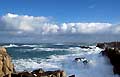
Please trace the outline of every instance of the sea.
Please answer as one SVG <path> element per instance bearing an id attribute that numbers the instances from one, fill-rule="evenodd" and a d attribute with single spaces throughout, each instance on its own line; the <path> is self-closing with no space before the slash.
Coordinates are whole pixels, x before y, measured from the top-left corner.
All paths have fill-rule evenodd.
<path id="1" fill-rule="evenodd" d="M 94 42 L 94 44 L 80 43 L 41 43 L 37 44 L 1 44 L 0 46 L 6 47 L 7 51 L 12 58 L 12 61 L 14 65 L 15 69 L 17 72 L 26 71 L 32 71 L 36 69 L 41 68 L 45 70 L 46 71 L 60 70 L 64 70 L 66 72 L 67 76 L 73 75 L 73 74 L 77 77 L 119 77 L 118 75 L 114 75 L 113 71 L 112 70 L 113 68 L 111 64 L 110 63 L 108 58 L 104 56 L 100 53 L 103 49 L 98 48 Z M 76 61 L 75 58 L 83 58 L 83 56 L 86 61 L 87 59 L 87 63 L 85 63 L 82 61 Z M 88 46 L 91 48 L 83 48 L 80 46 Z"/>

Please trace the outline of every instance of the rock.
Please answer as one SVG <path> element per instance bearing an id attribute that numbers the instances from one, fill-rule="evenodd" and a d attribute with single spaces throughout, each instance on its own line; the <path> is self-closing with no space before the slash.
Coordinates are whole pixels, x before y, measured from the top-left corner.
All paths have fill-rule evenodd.
<path id="1" fill-rule="evenodd" d="M 93 49 L 91 47 L 87 46 L 80 46 L 80 48 L 91 49 Z"/>
<path id="2" fill-rule="evenodd" d="M 75 61 L 79 62 L 82 61 L 84 63 L 82 64 L 87 64 L 89 61 L 84 57 L 78 57 L 80 58 L 75 58 Z"/>
<path id="3" fill-rule="evenodd" d="M 52 76 L 59 77 L 66 77 L 66 73 L 64 71 L 60 70 L 55 70 L 57 71 L 46 71 L 45 74 L 52 77 Z"/>
<path id="4" fill-rule="evenodd" d="M 120 74 L 120 66 L 119 68 L 120 64 L 120 55 L 119 50 L 108 48 L 107 47 L 104 51 L 106 56 L 110 59 L 110 61 L 113 66 L 113 72 L 116 74 Z"/>
<path id="5" fill-rule="evenodd" d="M 20 72 L 22 73 L 18 73 L 18 77 L 34 77 L 34 75 L 28 72 Z"/>
<path id="6" fill-rule="evenodd" d="M 99 43 L 95 46 L 103 49 L 104 49 L 105 45 L 104 43 Z"/>
<path id="7" fill-rule="evenodd" d="M 68 76 L 71 77 L 75 77 L 75 75 L 70 75 L 72 76 Z"/>
<path id="8" fill-rule="evenodd" d="M 26 72 L 13 73 L 12 76 L 13 77 L 66 77 L 66 73 L 65 72 L 61 70 L 51 71 L 44 71 L 44 70 L 40 68 L 40 69 L 35 70 L 31 72 L 31 73 L 26 71 Z"/>
<path id="9" fill-rule="evenodd" d="M 103 48 L 101 49 L 108 48 L 115 48 L 120 49 L 120 42 L 111 42 L 107 43 L 105 42 L 103 43 L 97 43 L 96 47 Z"/>
<path id="10" fill-rule="evenodd" d="M 31 72 L 32 74 L 39 73 L 44 73 L 44 71 L 41 67 L 40 69 L 37 69 Z"/>
<path id="11" fill-rule="evenodd" d="M 85 57 L 78 57 L 80 58 L 75 58 L 75 62 L 76 60 L 77 62 L 83 60 L 81 59 L 85 59 Z"/>
<path id="12" fill-rule="evenodd" d="M 119 74 L 120 76 L 120 42 L 112 42 L 108 43 L 103 43 L 97 44 L 98 47 L 103 48 L 105 49 L 101 52 L 103 54 L 101 55 L 107 56 L 109 58 L 110 62 L 113 66 L 113 71 L 115 74 Z"/>
<path id="13" fill-rule="evenodd" d="M 0 47 L 0 77 L 11 77 L 11 73 L 13 73 L 13 69 L 14 69 L 13 65 L 11 61 L 11 57 L 7 54 L 6 49 L 2 47 Z"/>

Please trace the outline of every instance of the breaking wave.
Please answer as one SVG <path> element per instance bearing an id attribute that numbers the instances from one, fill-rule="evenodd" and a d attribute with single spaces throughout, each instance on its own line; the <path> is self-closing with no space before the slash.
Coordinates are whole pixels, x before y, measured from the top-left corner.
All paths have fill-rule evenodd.
<path id="1" fill-rule="evenodd" d="M 15 69 L 18 71 L 28 70 L 31 71 L 38 68 L 43 68 L 45 70 L 54 70 L 61 69 L 66 71 L 67 75 L 70 75 L 75 74 L 76 77 L 107 77 L 120 77 L 118 76 L 113 74 L 112 70 L 113 68 L 111 64 L 110 64 L 108 59 L 100 54 L 100 52 L 103 50 L 95 46 L 91 46 L 90 45 L 91 49 L 87 48 L 89 49 L 84 48 L 76 47 L 71 46 L 73 47 L 62 48 L 56 47 L 58 48 L 51 47 L 47 46 L 49 47 L 38 46 L 40 47 L 34 45 L 32 46 L 30 44 L 30 47 L 33 47 L 32 49 L 28 49 L 31 51 L 27 52 L 29 58 L 22 58 L 14 59 L 13 62 L 15 66 Z M 79 58 L 80 57 L 85 57 L 85 58 L 88 62 L 89 63 L 85 64 L 81 61 L 79 62 L 75 61 L 75 58 Z M 39 55 L 36 57 L 30 55 L 32 55 Z M 26 52 L 20 51 L 24 54 Z M 29 45 L 21 45 L 24 46 L 29 46 Z M 44 52 L 44 51 L 48 51 L 49 52 Z M 18 53 L 20 52 L 15 52 Z M 68 52 L 70 53 L 65 53 Z M 60 52 L 61 51 L 63 52 Z M 34 52 L 36 53 L 33 53 Z M 46 55 L 47 54 L 49 55 Z M 41 57 L 42 56 L 44 57 Z"/>

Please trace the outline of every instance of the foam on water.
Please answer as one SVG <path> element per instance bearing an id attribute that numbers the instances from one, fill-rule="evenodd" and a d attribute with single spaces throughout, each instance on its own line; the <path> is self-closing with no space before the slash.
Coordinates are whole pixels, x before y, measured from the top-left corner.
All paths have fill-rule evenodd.
<path id="1" fill-rule="evenodd" d="M 38 47 L 38 45 L 23 45 L 20 47 Z"/>
<path id="2" fill-rule="evenodd" d="M 11 45 L 4 45 L 3 47 L 7 48 L 12 47 L 18 47 L 20 46 L 13 44 L 9 44 Z"/>
<path id="3" fill-rule="evenodd" d="M 104 57 L 100 54 L 99 53 L 103 50 L 94 46 L 91 46 L 92 49 L 84 49 L 77 47 L 71 47 L 67 49 L 64 49 L 69 51 L 73 53 L 72 54 L 62 55 L 50 55 L 48 58 L 44 59 L 38 58 L 22 59 L 13 60 L 13 62 L 15 65 L 15 69 L 18 71 L 28 70 L 31 71 L 38 68 L 43 68 L 45 70 L 50 70 L 61 69 L 66 71 L 67 75 L 70 75 L 75 74 L 76 76 L 77 77 L 118 77 L 117 75 L 115 76 L 112 71 L 113 66 L 109 64 L 109 60 Z M 88 64 L 84 64 L 84 63 L 80 61 L 81 62 L 76 62 L 74 59 L 78 57 L 84 57 L 89 61 Z M 40 50 L 42 49 L 48 51 L 53 51 L 57 49 L 52 48 L 40 48 Z M 62 49 L 58 49 L 56 50 L 60 50 Z"/>
<path id="4" fill-rule="evenodd" d="M 44 51 L 55 51 L 60 50 L 58 51 L 68 50 L 66 49 L 54 48 L 33 48 L 33 50 L 37 50 Z"/>

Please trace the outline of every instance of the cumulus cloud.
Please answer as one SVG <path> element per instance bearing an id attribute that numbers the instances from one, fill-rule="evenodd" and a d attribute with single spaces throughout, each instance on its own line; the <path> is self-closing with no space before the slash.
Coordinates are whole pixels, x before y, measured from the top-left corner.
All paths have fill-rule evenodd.
<path id="1" fill-rule="evenodd" d="M 0 20 L 1 26 L 0 24 L 1 29 L 0 30 L 9 31 L 7 32 L 14 31 L 14 32 L 19 34 L 26 33 L 30 33 L 45 34 L 73 34 L 77 33 L 78 34 L 88 34 L 103 33 L 120 33 L 120 27 L 119 25 L 115 26 L 113 24 L 109 23 L 82 23 L 78 22 L 76 23 L 72 22 L 74 23 L 64 23 L 58 24 L 52 23 L 51 19 L 49 17 L 39 16 L 38 17 L 25 15 L 20 15 L 8 13 L 9 14 L 7 14 L 3 16 L 1 16 Z"/>
<path id="2" fill-rule="evenodd" d="M 108 30 L 111 26 L 111 24 L 109 23 L 64 23 L 63 25 L 62 23 L 61 29 L 65 32 L 78 33 L 90 34 L 93 33 L 100 33 L 106 31 L 107 31 L 107 28 Z"/>

